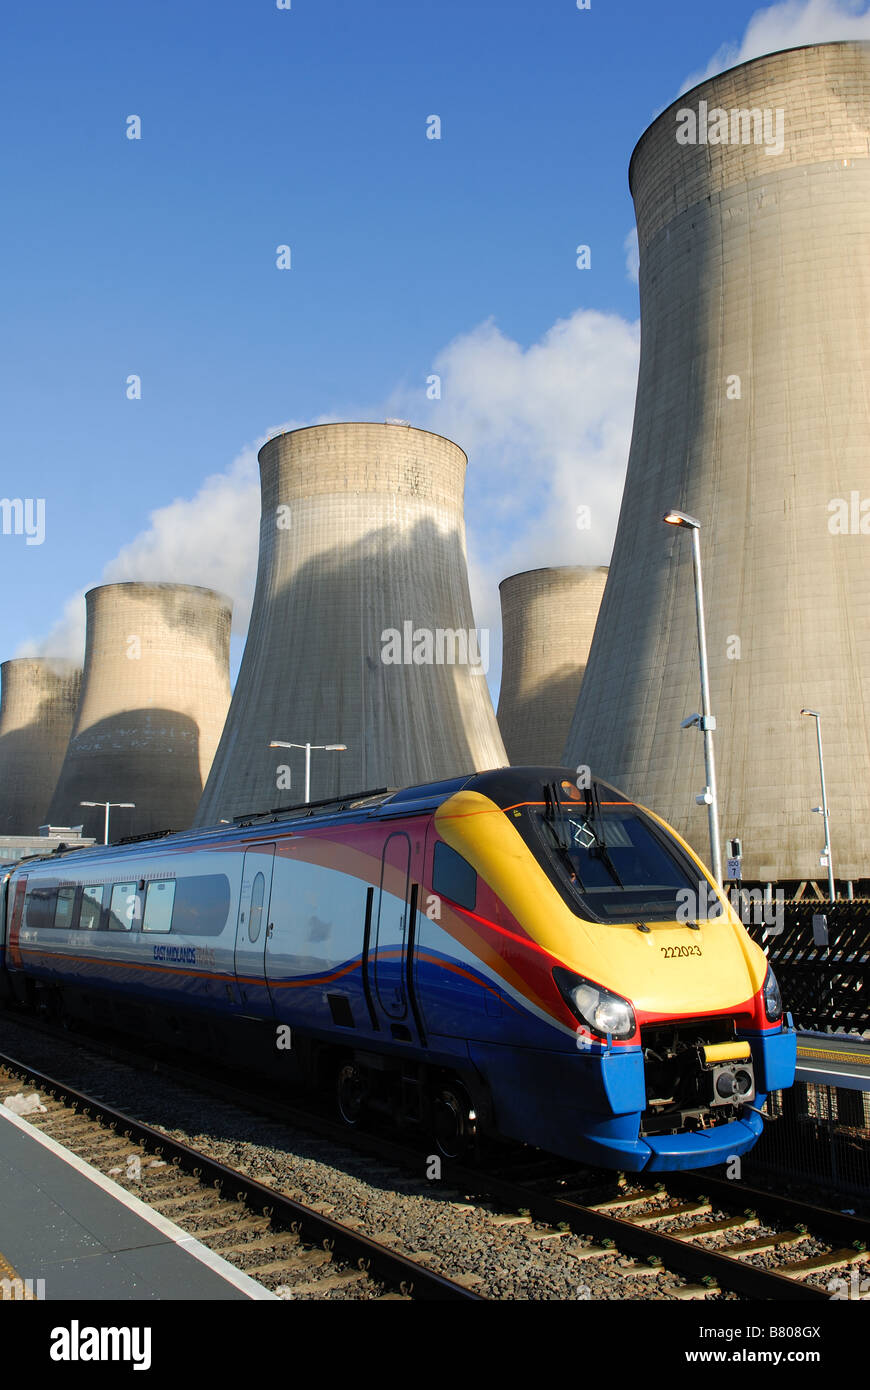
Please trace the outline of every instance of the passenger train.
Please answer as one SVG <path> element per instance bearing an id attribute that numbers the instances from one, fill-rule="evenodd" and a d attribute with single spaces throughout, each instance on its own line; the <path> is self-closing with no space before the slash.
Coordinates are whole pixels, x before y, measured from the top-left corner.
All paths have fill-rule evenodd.
<path id="1" fill-rule="evenodd" d="M 217 827 L 28 860 L 5 874 L 0 905 L 0 990 L 20 1004 L 175 1042 L 268 1072 L 283 1082 L 335 1087 L 339 1111 L 349 1125 L 378 1108 L 433 1135 L 441 1153 L 456 1157 L 481 1135 L 525 1143 L 594 1165 L 633 1171 L 659 1171 L 723 1163 L 750 1148 L 761 1131 L 765 1095 L 794 1081 L 795 1037 L 766 959 L 689 846 L 659 818 L 601 781 L 579 786 L 569 769 L 503 768 L 432 784 L 245 817 Z"/>

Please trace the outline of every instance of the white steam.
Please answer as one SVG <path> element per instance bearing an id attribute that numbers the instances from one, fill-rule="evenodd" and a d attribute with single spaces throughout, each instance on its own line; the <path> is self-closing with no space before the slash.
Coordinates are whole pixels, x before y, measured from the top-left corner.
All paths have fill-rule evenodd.
<path id="1" fill-rule="evenodd" d="M 703 81 L 738 64 L 766 54 L 806 45 L 847 40 L 870 40 L 870 7 L 867 0 L 781 0 L 760 10 L 751 17 L 741 40 L 723 43 L 704 68 L 688 76 L 680 88 L 681 93 Z"/>

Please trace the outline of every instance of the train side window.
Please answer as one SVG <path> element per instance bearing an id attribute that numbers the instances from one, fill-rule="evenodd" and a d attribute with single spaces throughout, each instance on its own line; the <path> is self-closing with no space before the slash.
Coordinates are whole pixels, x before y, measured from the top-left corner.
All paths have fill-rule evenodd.
<path id="1" fill-rule="evenodd" d="M 128 931 L 139 926 L 141 909 L 136 882 L 114 884 L 112 888 L 107 929 L 114 931 Z"/>
<path id="2" fill-rule="evenodd" d="M 143 932 L 170 932 L 176 887 L 175 880 L 165 880 L 148 882 L 142 925 Z"/>
<path id="3" fill-rule="evenodd" d="M 81 930 L 99 930 L 100 924 L 104 889 L 102 885 L 92 885 L 83 887 L 81 904 L 79 926 Z"/>
<path id="4" fill-rule="evenodd" d="M 225 874 L 204 874 L 176 879 L 172 928 L 173 933 L 200 936 L 219 936 L 226 926 L 231 898 L 229 880 Z"/>
<path id="5" fill-rule="evenodd" d="M 75 903 L 77 891 L 75 887 L 58 888 L 54 920 L 54 926 L 59 929 L 70 929 L 73 925 Z"/>
<path id="6" fill-rule="evenodd" d="M 249 912 L 248 929 L 249 940 L 254 944 L 257 940 L 261 931 L 265 884 L 265 878 L 262 872 L 258 872 L 255 877 L 252 888 Z"/>
<path id="7" fill-rule="evenodd" d="M 434 892 L 469 910 L 473 910 L 476 902 L 477 874 L 471 865 L 444 842 L 438 841 L 434 847 L 432 884 Z"/>
<path id="8" fill-rule="evenodd" d="M 54 923 L 55 904 L 57 889 L 53 887 L 47 888 L 33 888 L 27 895 L 26 903 L 25 926 L 32 929 L 51 928 Z"/>

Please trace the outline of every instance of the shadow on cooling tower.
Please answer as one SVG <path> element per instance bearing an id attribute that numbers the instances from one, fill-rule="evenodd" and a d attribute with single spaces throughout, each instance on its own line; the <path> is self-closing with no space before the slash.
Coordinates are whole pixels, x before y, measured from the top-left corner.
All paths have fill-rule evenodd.
<path id="1" fill-rule="evenodd" d="M 250 630 L 231 708 L 196 821 L 202 825 L 249 811 L 294 804 L 304 799 L 304 751 L 268 748 L 271 739 L 314 744 L 345 743 L 348 752 L 313 752 L 311 767 L 311 801 L 383 785 L 398 787 L 452 776 L 504 762 L 485 674 L 473 675 L 454 663 L 414 660 L 413 648 L 404 641 L 404 624 L 410 620 L 414 630 L 467 629 L 473 625 L 464 551 L 457 531 L 442 533 L 431 521 L 423 519 L 398 538 L 396 527 L 382 527 L 356 540 L 311 555 L 283 580 L 269 570 L 292 563 L 292 539 L 282 555 L 262 550 Z M 399 662 L 389 661 L 388 635 L 392 630 L 402 639 Z M 302 530 L 297 550 L 314 549 L 317 533 Z M 277 786 L 280 766 L 291 767 L 292 788 Z"/>
<path id="2" fill-rule="evenodd" d="M 47 744 L 45 725 L 37 718 L 27 725 L 0 737 L 0 834 L 9 835 L 36 834 L 40 825 L 45 823 L 45 810 L 54 792 L 63 758 L 66 738 L 60 747 Z"/>
<path id="3" fill-rule="evenodd" d="M 82 801 L 134 802 L 135 809 L 111 807 L 109 837 L 112 842 L 124 837 L 168 829 L 181 830 L 190 827 L 202 790 L 199 757 L 199 730 L 195 721 L 174 711 L 146 707 L 110 717 L 91 726 L 70 742 L 64 767 L 46 819 L 52 824 L 72 826 L 83 824 L 83 834 L 102 842 L 104 833 L 104 808 L 81 806 Z"/>
<path id="4" fill-rule="evenodd" d="M 62 662 L 54 663 L 40 659 L 20 658 L 2 663 L 2 699 L 0 705 L 0 776 L 0 834 L 36 834 L 45 817 L 45 810 L 53 795 L 65 757 L 78 699 L 81 672 Z"/>
<path id="5" fill-rule="evenodd" d="M 531 694 L 524 697 L 510 697 L 509 707 L 499 722 L 510 762 L 515 766 L 525 765 L 559 767 L 563 765 L 563 752 L 585 667 L 570 667 L 565 667 L 545 681 Z"/>

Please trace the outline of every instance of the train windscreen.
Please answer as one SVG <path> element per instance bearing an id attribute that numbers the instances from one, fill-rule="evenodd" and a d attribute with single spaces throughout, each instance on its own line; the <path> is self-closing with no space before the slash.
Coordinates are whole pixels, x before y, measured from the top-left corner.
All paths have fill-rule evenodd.
<path id="1" fill-rule="evenodd" d="M 711 891 L 705 881 L 699 885 L 699 873 L 676 841 L 631 803 L 606 801 L 592 788 L 583 802 L 566 804 L 552 795 L 542 806 L 527 807 L 528 844 L 570 903 L 586 917 L 602 922 L 694 920 L 698 912 L 694 905 L 704 890 L 704 917 L 722 912 Z"/>

